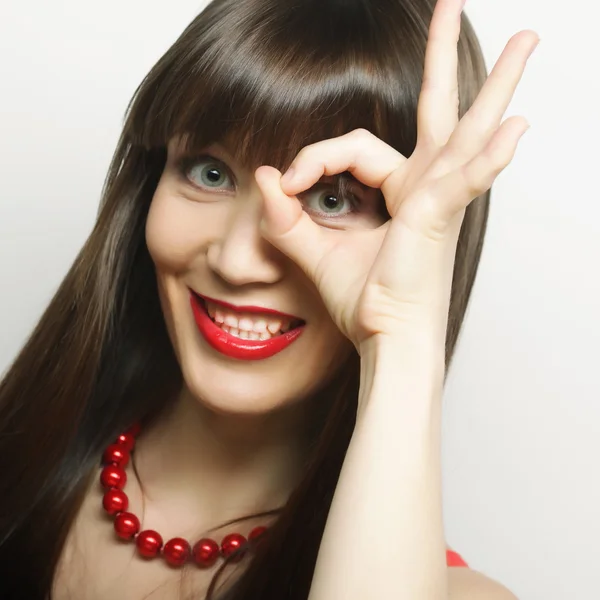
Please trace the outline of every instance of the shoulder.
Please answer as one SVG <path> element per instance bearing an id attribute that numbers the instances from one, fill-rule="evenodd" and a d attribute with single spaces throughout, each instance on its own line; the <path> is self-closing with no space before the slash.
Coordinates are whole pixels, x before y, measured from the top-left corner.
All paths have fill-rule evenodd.
<path id="1" fill-rule="evenodd" d="M 469 568 L 467 564 L 460 555 L 456 553 L 453 549 L 447 546 L 448 582 L 449 596 L 449 600 L 518 600 L 514 594 L 501 584 L 478 572 Z"/>
<path id="2" fill-rule="evenodd" d="M 450 567 L 448 570 L 449 594 L 449 600 L 518 600 L 516 596 L 504 586 L 480 573 L 469 568 L 456 568 Z"/>

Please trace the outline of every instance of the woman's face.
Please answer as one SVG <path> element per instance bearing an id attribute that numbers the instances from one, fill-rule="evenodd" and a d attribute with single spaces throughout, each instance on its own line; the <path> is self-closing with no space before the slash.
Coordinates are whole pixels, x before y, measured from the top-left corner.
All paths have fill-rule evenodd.
<path id="1" fill-rule="evenodd" d="M 187 387 L 191 394 L 213 410 L 222 413 L 257 414 L 270 412 L 307 396 L 320 387 L 333 375 L 350 353 L 352 345 L 339 331 L 331 319 L 314 286 L 295 264 L 261 237 L 259 226 L 261 217 L 262 197 L 252 171 L 234 161 L 225 144 L 213 144 L 193 158 L 182 156 L 179 140 L 175 139 L 169 144 L 167 162 L 152 201 L 146 226 L 146 242 L 156 268 L 159 293 L 167 327 Z M 332 195 L 332 178 L 325 178 L 300 197 L 306 210 L 324 228 L 371 227 L 382 219 L 378 215 L 376 191 L 357 184 L 346 201 Z"/>

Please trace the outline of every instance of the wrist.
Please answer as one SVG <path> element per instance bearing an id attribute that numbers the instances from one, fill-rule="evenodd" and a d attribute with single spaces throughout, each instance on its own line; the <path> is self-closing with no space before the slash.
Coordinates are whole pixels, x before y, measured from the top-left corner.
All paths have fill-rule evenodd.
<path id="1" fill-rule="evenodd" d="M 361 359 L 360 391 L 359 396 L 359 413 L 373 401 L 385 405 L 390 403 L 399 409 L 399 405 L 410 405 L 413 409 L 419 406 L 424 408 L 436 404 L 441 400 L 445 375 L 445 351 L 444 344 L 439 342 L 435 336 L 420 331 L 413 334 L 406 332 L 402 334 L 372 336 L 361 345 L 359 352 Z"/>
<path id="2" fill-rule="evenodd" d="M 421 364 L 441 368 L 445 372 L 445 336 L 431 331 L 422 329 L 418 330 L 404 329 L 391 334 L 387 333 L 374 334 L 360 343 L 357 350 L 361 360 L 372 363 L 393 361 L 399 369 L 402 365 Z"/>

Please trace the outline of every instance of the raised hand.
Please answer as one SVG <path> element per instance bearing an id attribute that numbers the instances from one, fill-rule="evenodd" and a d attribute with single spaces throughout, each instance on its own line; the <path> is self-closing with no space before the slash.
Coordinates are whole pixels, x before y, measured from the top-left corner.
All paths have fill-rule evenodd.
<path id="1" fill-rule="evenodd" d="M 519 140 L 529 126 L 523 117 L 502 118 L 524 71 L 527 60 L 540 40 L 534 31 L 522 31 L 510 39 L 471 108 L 458 120 L 457 49 L 463 0 L 438 0 L 431 22 L 425 60 L 424 76 L 418 107 L 418 131 L 415 151 L 408 159 L 366 130 L 356 130 L 342 136 L 313 144 L 301 149 L 284 178 L 274 167 L 260 166 L 255 175 L 265 199 L 263 233 L 266 238 L 299 265 L 315 283 L 337 325 L 359 350 L 364 342 L 375 336 L 392 335 L 409 327 L 428 328 L 443 345 L 445 337 L 456 246 L 465 210 L 472 200 L 488 190 L 498 175 L 512 160 Z M 334 231 L 317 225 L 303 209 L 297 195 L 313 186 L 324 175 L 335 175 L 349 170 L 361 183 L 381 190 L 391 219 L 375 230 Z"/>

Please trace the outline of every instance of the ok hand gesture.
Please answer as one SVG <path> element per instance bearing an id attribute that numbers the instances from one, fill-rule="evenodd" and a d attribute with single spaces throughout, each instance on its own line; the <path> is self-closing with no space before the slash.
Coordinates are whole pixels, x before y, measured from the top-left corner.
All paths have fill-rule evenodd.
<path id="1" fill-rule="evenodd" d="M 474 103 L 462 119 L 458 120 L 457 48 L 463 2 L 459 0 L 438 0 L 430 26 L 418 112 L 416 149 L 408 159 L 366 130 L 355 130 L 345 135 L 310 145 L 300 150 L 284 178 L 274 167 L 262 166 L 254 173 L 265 198 L 263 234 L 274 245 L 298 264 L 314 282 L 338 327 L 360 349 L 362 344 L 374 336 L 389 336 L 407 327 L 428 328 L 442 345 L 445 337 L 456 246 L 465 209 L 476 198 L 488 190 L 498 175 L 512 160 L 519 140 L 529 126 L 523 117 L 502 118 L 521 78 L 527 61 L 540 39 L 533 31 L 522 31 L 510 39 Z M 375 230 L 336 231 L 321 227 L 304 211 L 296 195 L 310 188 L 325 175 L 334 175 L 348 171 L 362 183 L 381 190 L 391 219 Z"/>

